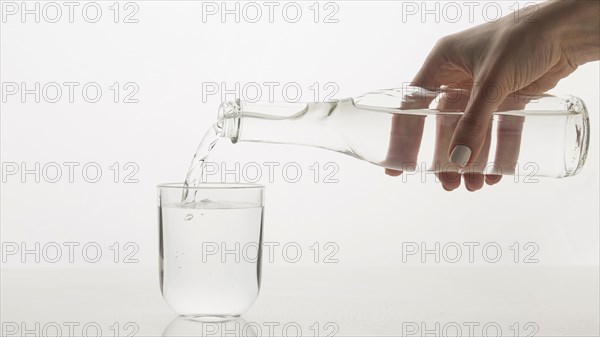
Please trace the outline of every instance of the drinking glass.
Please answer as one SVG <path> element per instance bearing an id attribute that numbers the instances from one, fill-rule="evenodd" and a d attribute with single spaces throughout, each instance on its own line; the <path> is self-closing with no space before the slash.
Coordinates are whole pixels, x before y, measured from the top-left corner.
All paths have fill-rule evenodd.
<path id="1" fill-rule="evenodd" d="M 194 187 L 188 187 L 180 183 L 158 185 L 159 228 L 160 284 L 162 293 L 165 300 L 173 310 L 182 315 L 205 320 L 224 320 L 239 316 L 250 308 L 259 293 L 261 278 L 261 258 L 264 194 L 264 186 L 253 184 L 207 183 Z M 193 194 L 193 198 L 185 198 L 186 202 L 181 201 L 185 192 Z"/>

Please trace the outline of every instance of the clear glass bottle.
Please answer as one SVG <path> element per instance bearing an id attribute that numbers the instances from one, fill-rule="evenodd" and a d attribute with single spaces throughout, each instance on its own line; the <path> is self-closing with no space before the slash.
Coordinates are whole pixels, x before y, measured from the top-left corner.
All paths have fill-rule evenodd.
<path id="1" fill-rule="evenodd" d="M 573 96 L 558 97 L 550 95 L 525 96 L 513 94 L 507 98 L 493 115 L 483 149 L 473 165 L 465 168 L 459 168 L 449 163 L 448 152 L 451 137 L 469 99 L 469 92 L 459 89 L 432 91 L 414 87 L 373 91 L 358 97 L 322 102 L 294 103 L 254 103 L 237 100 L 224 103 L 220 106 L 218 118 L 222 128 L 220 136 L 228 138 L 233 142 L 255 142 L 305 145 L 340 152 L 382 167 L 405 171 L 427 171 L 431 172 L 454 171 L 502 175 L 565 177 L 577 174 L 585 163 L 589 137 L 589 122 L 587 110 L 582 100 Z"/>

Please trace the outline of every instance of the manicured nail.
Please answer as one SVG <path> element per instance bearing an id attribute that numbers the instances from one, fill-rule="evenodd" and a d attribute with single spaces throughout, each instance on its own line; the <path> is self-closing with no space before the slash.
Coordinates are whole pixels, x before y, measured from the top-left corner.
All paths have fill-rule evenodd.
<path id="1" fill-rule="evenodd" d="M 450 157 L 450 162 L 462 167 L 466 166 L 470 158 L 472 152 L 470 148 L 466 146 L 462 145 L 456 145 L 452 151 Z"/>
<path id="2" fill-rule="evenodd" d="M 395 177 L 401 175 L 402 173 L 402 171 L 394 170 L 385 168 L 385 173 L 389 176 Z"/>

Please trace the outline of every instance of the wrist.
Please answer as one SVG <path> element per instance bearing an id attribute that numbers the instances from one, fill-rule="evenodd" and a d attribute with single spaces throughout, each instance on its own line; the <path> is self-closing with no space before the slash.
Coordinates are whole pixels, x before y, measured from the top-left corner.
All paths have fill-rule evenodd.
<path id="1" fill-rule="evenodd" d="M 542 29 L 547 29 L 553 37 L 558 40 L 563 52 L 572 64 L 578 66 L 582 64 L 600 59 L 600 1 L 594 0 L 557 0 L 553 1 L 549 1 L 539 6 L 539 20 L 542 24 Z"/>

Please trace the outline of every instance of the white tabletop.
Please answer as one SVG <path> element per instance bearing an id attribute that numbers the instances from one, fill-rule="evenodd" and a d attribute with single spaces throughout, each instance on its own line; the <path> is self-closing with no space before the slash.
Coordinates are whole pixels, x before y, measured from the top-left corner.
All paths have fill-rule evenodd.
<path id="1" fill-rule="evenodd" d="M 78 335 L 94 336 L 99 328 L 105 336 L 164 336 L 187 335 L 223 336 L 244 335 L 273 336 L 295 336 L 299 332 L 306 336 L 430 336 L 438 335 L 496 336 L 498 328 L 506 336 L 598 336 L 600 331 L 599 269 L 595 267 L 420 267 L 400 266 L 392 268 L 346 267 L 332 265 L 315 267 L 282 267 L 264 266 L 261 292 L 254 306 L 238 320 L 229 323 L 209 324 L 181 319 L 161 300 L 157 270 L 144 268 L 3 268 L 1 279 L 1 311 L 2 331 L 3 335 L 25 336 L 27 332 L 38 335 L 56 335 L 59 327 L 61 336 Z"/>

